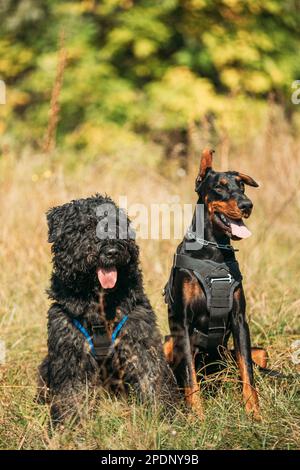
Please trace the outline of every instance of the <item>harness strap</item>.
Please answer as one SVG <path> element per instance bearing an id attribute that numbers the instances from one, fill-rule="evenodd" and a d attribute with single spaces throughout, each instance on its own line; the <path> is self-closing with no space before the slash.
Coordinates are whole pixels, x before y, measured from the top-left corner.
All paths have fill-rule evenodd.
<path id="1" fill-rule="evenodd" d="M 207 307 L 210 313 L 209 318 L 208 335 L 195 329 L 191 339 L 194 345 L 205 350 L 215 350 L 220 345 L 224 344 L 225 339 L 230 333 L 228 330 L 228 324 L 229 314 L 232 309 L 233 301 L 233 293 L 235 289 L 240 283 L 242 279 L 238 264 L 235 260 L 225 263 L 217 263 L 211 260 L 204 260 L 193 258 L 185 254 L 181 254 L 175 253 L 173 268 L 180 268 L 192 271 L 197 278 L 204 290 L 207 301 Z M 173 275 L 171 275 L 171 283 L 173 283 Z M 169 286 L 169 291 L 171 290 L 171 286 Z"/>
<path id="2" fill-rule="evenodd" d="M 102 325 L 96 325 L 92 327 L 93 333 L 93 337 L 90 336 L 88 332 L 78 320 L 74 318 L 72 322 L 77 329 L 83 334 L 87 341 L 90 347 L 91 352 L 96 359 L 97 360 L 102 360 L 108 356 L 112 351 L 115 342 L 122 328 L 128 319 L 126 314 L 116 326 L 112 334 L 111 341 L 108 337 L 105 327 Z"/>
<path id="3" fill-rule="evenodd" d="M 90 347 L 92 354 L 95 355 L 95 350 L 93 342 L 91 337 L 87 331 L 81 324 L 77 319 L 73 318 L 72 321 L 74 325 L 85 337 Z"/>
<path id="4" fill-rule="evenodd" d="M 123 326 L 126 322 L 128 318 L 128 317 L 126 314 L 122 319 L 117 325 L 114 330 L 112 334 L 111 340 L 113 345 L 119 333 Z"/>

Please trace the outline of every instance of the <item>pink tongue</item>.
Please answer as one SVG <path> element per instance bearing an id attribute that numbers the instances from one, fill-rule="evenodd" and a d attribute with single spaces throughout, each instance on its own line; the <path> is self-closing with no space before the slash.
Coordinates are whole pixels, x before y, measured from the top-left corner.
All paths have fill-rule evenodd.
<path id="1" fill-rule="evenodd" d="M 230 219 L 230 223 L 232 234 L 233 235 L 239 238 L 243 238 L 242 239 L 250 237 L 252 234 L 251 232 L 246 226 L 243 222 L 242 220 L 234 220 Z"/>
<path id="2" fill-rule="evenodd" d="M 114 287 L 117 281 L 117 272 L 116 268 L 105 269 L 100 267 L 97 271 L 98 279 L 101 285 L 104 289 L 110 289 Z"/>

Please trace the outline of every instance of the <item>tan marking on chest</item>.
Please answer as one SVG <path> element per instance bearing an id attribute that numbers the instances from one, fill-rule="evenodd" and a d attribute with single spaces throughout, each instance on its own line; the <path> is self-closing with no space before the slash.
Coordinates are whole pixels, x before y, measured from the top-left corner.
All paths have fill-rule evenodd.
<path id="1" fill-rule="evenodd" d="M 199 297 L 203 296 L 203 293 L 201 288 L 197 279 L 193 279 L 189 280 L 185 280 L 183 283 L 183 293 L 184 301 L 188 304 L 189 304 Z"/>

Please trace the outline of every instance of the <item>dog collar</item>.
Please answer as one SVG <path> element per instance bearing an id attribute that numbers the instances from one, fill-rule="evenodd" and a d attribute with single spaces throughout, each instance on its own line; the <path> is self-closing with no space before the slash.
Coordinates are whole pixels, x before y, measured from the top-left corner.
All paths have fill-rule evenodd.
<path id="1" fill-rule="evenodd" d="M 93 340 L 88 332 L 78 320 L 74 318 L 72 320 L 73 325 L 81 332 L 86 339 L 90 347 L 91 352 L 96 359 L 102 359 L 108 356 L 111 352 L 115 342 L 122 328 L 128 319 L 126 314 L 118 323 L 114 329 L 112 334 L 111 341 L 108 340 L 105 328 L 101 325 L 93 327 Z"/>
<path id="2" fill-rule="evenodd" d="M 201 249 L 203 245 L 204 246 L 209 246 L 207 245 L 213 246 L 222 250 L 227 250 L 236 252 L 240 250 L 233 248 L 233 246 L 229 244 L 220 244 L 216 242 L 206 240 L 196 236 L 189 227 L 187 231 L 186 236 L 188 239 L 193 240 L 202 245 L 201 248 L 198 249 Z"/>

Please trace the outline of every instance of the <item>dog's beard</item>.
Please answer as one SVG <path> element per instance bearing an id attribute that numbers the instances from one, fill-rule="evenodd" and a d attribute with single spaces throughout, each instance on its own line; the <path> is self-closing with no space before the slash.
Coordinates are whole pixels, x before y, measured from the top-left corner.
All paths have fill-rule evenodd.
<path id="1" fill-rule="evenodd" d="M 97 269 L 97 273 L 98 279 L 100 284 L 103 289 L 111 289 L 115 287 L 117 281 L 118 273 L 116 268 L 114 267 L 110 267 L 112 268 L 99 268 Z"/>

